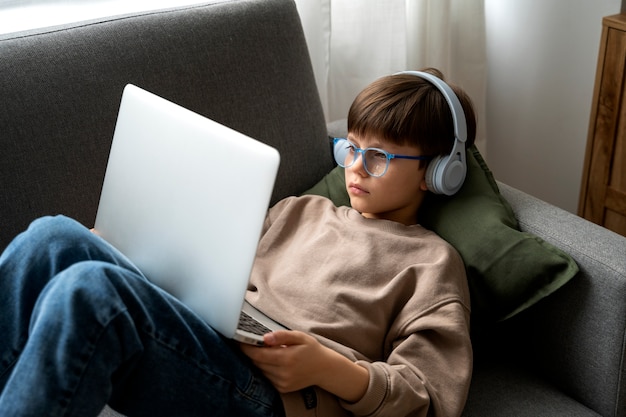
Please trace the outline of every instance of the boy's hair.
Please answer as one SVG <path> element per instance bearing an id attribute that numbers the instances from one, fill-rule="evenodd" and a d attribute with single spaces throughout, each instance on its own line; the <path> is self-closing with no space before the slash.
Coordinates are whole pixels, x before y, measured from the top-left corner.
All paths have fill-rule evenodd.
<path id="1" fill-rule="evenodd" d="M 450 153 L 454 142 L 454 125 L 450 107 L 439 89 L 427 80 L 411 74 L 398 74 L 383 77 L 371 83 L 356 97 L 349 110 L 347 124 L 348 132 L 361 136 L 375 135 L 391 143 L 399 145 L 415 145 L 419 147 L 422 154 L 436 156 Z M 468 95 L 459 87 L 449 84 L 459 100 L 463 108 L 467 125 L 467 135 L 466 148 L 474 143 L 476 132 L 476 119 L 472 103 Z M 442 72 L 429 68 L 422 71 L 432 74 L 443 80 Z"/>

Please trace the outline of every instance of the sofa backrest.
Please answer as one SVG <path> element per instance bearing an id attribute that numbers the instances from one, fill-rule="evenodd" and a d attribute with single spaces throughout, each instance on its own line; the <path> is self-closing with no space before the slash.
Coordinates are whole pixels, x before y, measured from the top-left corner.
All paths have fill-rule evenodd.
<path id="1" fill-rule="evenodd" d="M 36 216 L 61 213 L 74 217 L 88 226 L 93 225 L 123 86 L 131 83 L 278 148 L 281 153 L 282 160 L 273 200 L 306 190 L 332 167 L 324 118 L 299 17 L 293 0 L 235 0 L 116 17 L 0 37 L 0 250 Z"/>

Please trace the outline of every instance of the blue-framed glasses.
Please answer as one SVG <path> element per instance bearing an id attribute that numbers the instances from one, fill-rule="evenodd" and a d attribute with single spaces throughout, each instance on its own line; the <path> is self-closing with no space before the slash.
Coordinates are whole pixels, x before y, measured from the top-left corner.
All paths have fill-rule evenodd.
<path id="1" fill-rule="evenodd" d="M 361 149 L 347 139 L 343 138 L 333 138 L 334 158 L 338 165 L 345 168 L 352 166 L 358 158 L 361 153 L 365 170 L 371 177 L 382 177 L 387 171 L 391 160 L 395 158 L 399 159 L 422 160 L 430 160 L 433 156 L 414 156 L 394 154 L 388 152 L 382 149 L 376 148 L 369 148 Z"/>

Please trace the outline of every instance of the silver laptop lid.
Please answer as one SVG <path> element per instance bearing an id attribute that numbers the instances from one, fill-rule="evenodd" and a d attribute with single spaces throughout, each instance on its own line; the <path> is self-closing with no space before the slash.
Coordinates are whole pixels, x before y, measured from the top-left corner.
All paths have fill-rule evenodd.
<path id="1" fill-rule="evenodd" d="M 234 335 L 279 164 L 279 153 L 271 147 L 132 85 L 128 85 L 124 90 L 95 224 L 96 231 L 137 265 L 151 281 L 177 297 L 227 338 Z"/>

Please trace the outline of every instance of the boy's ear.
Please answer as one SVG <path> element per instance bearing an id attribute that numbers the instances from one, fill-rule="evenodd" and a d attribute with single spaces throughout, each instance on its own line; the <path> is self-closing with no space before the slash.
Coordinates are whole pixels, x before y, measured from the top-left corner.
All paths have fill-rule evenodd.
<path id="1" fill-rule="evenodd" d="M 429 191 L 428 185 L 426 181 L 426 174 L 428 165 L 426 165 L 422 167 L 420 163 L 419 173 L 422 177 L 420 184 L 420 190 L 423 191 Z"/>

